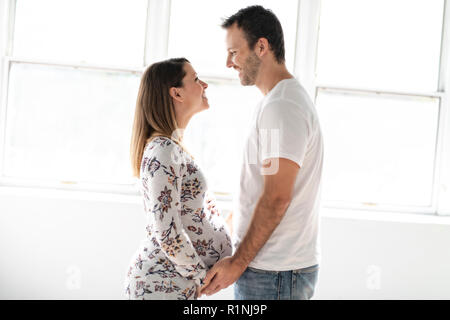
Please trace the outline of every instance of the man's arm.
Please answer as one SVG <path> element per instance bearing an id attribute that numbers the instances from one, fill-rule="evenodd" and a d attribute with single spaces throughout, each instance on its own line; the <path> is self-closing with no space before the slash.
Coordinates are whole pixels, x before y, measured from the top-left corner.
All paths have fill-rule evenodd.
<path id="1" fill-rule="evenodd" d="M 300 168 L 297 163 L 287 159 L 282 158 L 272 159 L 263 167 L 268 167 L 272 163 L 278 161 L 278 170 L 273 175 L 264 175 L 264 187 L 263 192 L 255 208 L 254 214 L 248 230 L 236 253 L 231 257 L 224 258 L 215 264 L 208 272 L 200 293 L 210 295 L 215 293 L 222 289 L 227 287 L 237 280 L 267 241 L 282 219 L 290 203 L 295 182 L 298 172 Z"/>

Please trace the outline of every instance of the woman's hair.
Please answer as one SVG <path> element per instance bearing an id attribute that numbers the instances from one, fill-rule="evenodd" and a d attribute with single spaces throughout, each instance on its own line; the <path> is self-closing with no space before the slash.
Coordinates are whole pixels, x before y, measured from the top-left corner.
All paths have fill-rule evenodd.
<path id="1" fill-rule="evenodd" d="M 142 76 L 137 99 L 132 134 L 130 152 L 132 167 L 134 176 L 139 177 L 141 163 L 146 143 L 156 136 L 163 136 L 172 138 L 173 133 L 177 130 L 177 126 L 174 107 L 172 98 L 169 93 L 170 87 L 183 87 L 182 80 L 186 74 L 184 70 L 184 64 L 190 62 L 184 58 L 175 58 L 151 64 L 146 70 Z"/>

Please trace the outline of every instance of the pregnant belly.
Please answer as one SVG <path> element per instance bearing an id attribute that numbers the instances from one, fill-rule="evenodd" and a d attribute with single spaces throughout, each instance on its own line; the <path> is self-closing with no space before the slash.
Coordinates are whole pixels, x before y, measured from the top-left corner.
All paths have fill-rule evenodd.
<path id="1" fill-rule="evenodd" d="M 195 232 L 193 227 L 189 230 L 192 243 L 198 255 L 209 268 L 217 262 L 223 258 L 232 254 L 232 248 L 230 236 L 224 227 L 214 230 L 209 230 L 209 232 L 205 232 L 205 230 L 200 227 L 195 227 L 196 231 Z"/>

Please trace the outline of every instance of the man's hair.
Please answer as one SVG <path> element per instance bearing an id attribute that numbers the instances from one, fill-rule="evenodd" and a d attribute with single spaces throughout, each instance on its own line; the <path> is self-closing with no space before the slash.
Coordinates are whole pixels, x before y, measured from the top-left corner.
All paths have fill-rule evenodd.
<path id="1" fill-rule="evenodd" d="M 250 49 L 253 49 L 259 38 L 267 38 L 270 48 L 273 52 L 276 60 L 279 64 L 285 62 L 285 52 L 283 32 L 281 25 L 278 19 L 272 11 L 261 6 L 256 5 L 254 6 L 250 6 L 242 9 L 233 15 L 225 19 L 222 24 L 222 28 L 226 29 L 230 27 L 235 23 L 237 23 L 237 27 L 242 30 L 248 43 Z"/>

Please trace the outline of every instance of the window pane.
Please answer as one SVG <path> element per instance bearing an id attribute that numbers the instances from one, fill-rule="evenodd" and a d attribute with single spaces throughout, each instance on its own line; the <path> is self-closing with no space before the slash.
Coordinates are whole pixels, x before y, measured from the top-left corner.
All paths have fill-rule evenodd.
<path id="1" fill-rule="evenodd" d="M 322 0 L 317 71 L 318 80 L 322 83 L 340 86 L 363 88 L 377 88 L 389 90 L 418 91 L 437 91 L 437 86 L 443 11 L 443 1 L 439 0 L 432 1 L 418 0 L 381 0 L 377 1 L 363 0 Z"/>
<path id="2" fill-rule="evenodd" d="M 238 79 L 237 74 L 233 70 L 226 68 L 226 53 L 225 37 L 226 33 L 220 26 L 222 19 L 232 15 L 240 9 L 250 5 L 258 4 L 272 10 L 277 16 L 280 21 L 284 31 L 287 67 L 292 70 L 294 59 L 298 1 L 283 1 L 267 0 L 261 1 L 241 0 L 219 1 L 195 0 L 190 1 L 180 0 L 172 0 L 169 45 L 169 57 L 183 56 L 189 59 L 200 74 L 206 75 L 220 76 Z"/>
<path id="3" fill-rule="evenodd" d="M 346 94 L 320 90 L 317 99 L 317 103 L 325 143 L 324 184 L 324 200 L 385 204 L 390 205 L 407 205 L 426 206 L 431 204 L 431 198 L 439 103 L 439 99 L 391 96 L 381 96 L 376 98 L 371 95 Z"/>
<path id="4" fill-rule="evenodd" d="M 243 87 L 239 85 L 219 85 L 210 83 L 206 92 L 210 105 L 210 109 L 196 115 L 192 119 L 185 133 L 186 144 L 200 166 L 205 171 L 210 187 L 213 191 L 224 192 L 232 192 L 237 189 L 239 178 L 245 138 L 250 127 L 250 119 L 255 106 L 262 97 L 261 93 L 254 87 Z"/>
<path id="5" fill-rule="evenodd" d="M 36 58 L 60 60 L 78 62 L 99 63 L 109 65 L 143 66 L 147 4 L 146 0 L 127 1 L 123 0 L 98 0 L 94 1 L 82 0 L 39 0 L 17 0 L 14 46 L 14 55 Z"/>
<path id="6" fill-rule="evenodd" d="M 13 64 L 11 69 L 8 100 L 5 160 L 4 175 L 12 177 L 51 180 L 112 183 L 132 183 L 129 156 L 129 149 L 132 121 L 139 82 L 139 76 L 127 73 L 107 72 L 25 64 Z"/>

